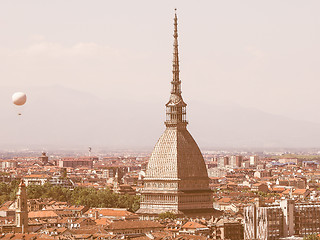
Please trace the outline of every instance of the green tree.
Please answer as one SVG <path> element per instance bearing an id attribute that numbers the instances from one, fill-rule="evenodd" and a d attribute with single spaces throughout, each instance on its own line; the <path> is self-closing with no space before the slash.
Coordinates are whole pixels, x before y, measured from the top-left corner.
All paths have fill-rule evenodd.
<path id="1" fill-rule="evenodd" d="M 169 212 L 160 213 L 159 215 L 159 219 L 169 219 L 173 220 L 177 218 L 177 217 L 174 213 L 167 211 Z"/>
<path id="2" fill-rule="evenodd" d="M 320 238 L 318 234 L 312 234 L 307 236 L 306 236 L 302 239 L 307 240 L 320 240 Z"/>
<path id="3" fill-rule="evenodd" d="M 27 195 L 28 199 L 32 199 L 43 198 L 43 197 L 46 193 L 46 192 L 48 189 L 43 186 L 39 185 L 28 185 L 27 190 Z"/>
<path id="4" fill-rule="evenodd" d="M 135 211 L 139 209 L 140 201 L 139 196 L 125 195 L 121 195 L 115 193 L 109 189 L 97 189 L 93 188 L 77 187 L 72 190 L 58 186 L 53 186 L 47 183 L 43 185 L 29 185 L 27 188 L 27 196 L 29 199 L 46 198 L 51 198 L 57 201 L 65 201 L 71 204 L 78 205 L 84 205 L 90 207 L 99 207 L 104 208 L 108 207 L 119 208 L 126 208 L 130 211 Z M 0 204 L 6 201 L 15 199 L 17 190 L 18 189 L 19 181 L 12 181 L 10 184 L 0 183 Z"/>

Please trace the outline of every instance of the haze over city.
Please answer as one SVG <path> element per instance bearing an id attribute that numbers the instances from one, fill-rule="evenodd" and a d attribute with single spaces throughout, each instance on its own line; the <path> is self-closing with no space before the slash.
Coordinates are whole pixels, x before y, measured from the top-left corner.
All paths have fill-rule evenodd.
<path id="1" fill-rule="evenodd" d="M 187 104 L 188 126 L 200 147 L 319 147 L 320 137 L 319 89 L 320 19 L 318 12 L 320 5 L 319 1 L 263 1 L 234 1 L 225 2 L 219 1 L 204 1 L 200 3 L 180 1 L 151 2 L 147 1 L 96 1 L 90 4 L 86 1 L 36 1 L 0 2 L 0 104 L 1 114 L 0 118 L 1 146 L 10 147 L 21 147 L 39 146 L 45 148 L 52 146 L 78 146 L 141 147 L 152 148 L 164 127 L 165 111 L 164 104 L 168 101 L 172 74 L 172 11 L 178 7 L 179 19 L 180 74 L 184 99 Z M 17 115 L 18 110 L 11 104 L 11 95 L 17 91 L 27 92 L 28 99 L 21 116 Z"/>
<path id="2" fill-rule="evenodd" d="M 246 0 L 186 2 L 182 1 L 90 1 L 86 0 L 54 1 L 31 0 L 0 3 L 0 240 L 40 239 L 79 240 L 114 240 L 118 239 L 145 240 L 320 240 L 320 114 L 318 110 L 319 94 L 319 1 L 260 1 Z"/>

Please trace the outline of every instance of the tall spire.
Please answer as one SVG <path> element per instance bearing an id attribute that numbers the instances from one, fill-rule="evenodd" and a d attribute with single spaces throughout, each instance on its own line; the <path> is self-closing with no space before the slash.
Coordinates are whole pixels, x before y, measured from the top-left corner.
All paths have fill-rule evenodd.
<path id="1" fill-rule="evenodd" d="M 186 117 L 186 104 L 183 100 L 181 93 L 181 82 L 179 76 L 179 63 L 178 48 L 178 44 L 177 15 L 175 11 L 174 24 L 174 41 L 173 48 L 174 46 L 173 57 L 173 78 L 171 82 L 171 93 L 169 102 L 166 105 L 166 121 L 165 123 L 167 127 L 177 127 L 177 126 L 185 128 L 187 124 Z"/>
<path id="2" fill-rule="evenodd" d="M 178 45 L 178 33 L 177 24 L 178 26 L 177 19 L 177 15 L 176 10 L 178 9 L 175 9 L 174 26 L 174 41 L 173 64 L 173 68 L 172 73 L 173 71 L 172 89 L 172 93 L 174 93 L 180 95 L 181 93 L 181 83 L 179 77 L 179 72 L 180 72 L 179 68 L 179 64 Z"/>
<path id="3" fill-rule="evenodd" d="M 23 180 L 21 178 L 21 181 L 19 185 L 18 191 L 16 195 L 16 225 L 18 229 L 19 232 L 23 233 L 27 233 L 28 231 L 28 214 L 27 201 L 26 186 Z"/>

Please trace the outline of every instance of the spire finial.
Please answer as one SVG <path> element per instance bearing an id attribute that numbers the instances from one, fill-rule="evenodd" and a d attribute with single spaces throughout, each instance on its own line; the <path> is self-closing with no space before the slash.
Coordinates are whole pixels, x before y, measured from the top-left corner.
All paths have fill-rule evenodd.
<path id="1" fill-rule="evenodd" d="M 180 84 L 179 73 L 179 65 L 178 46 L 178 32 L 177 27 L 178 23 L 177 22 L 177 17 L 176 10 L 175 8 L 174 26 L 174 43 L 173 62 L 173 74 L 172 89 L 172 93 L 181 94 Z"/>

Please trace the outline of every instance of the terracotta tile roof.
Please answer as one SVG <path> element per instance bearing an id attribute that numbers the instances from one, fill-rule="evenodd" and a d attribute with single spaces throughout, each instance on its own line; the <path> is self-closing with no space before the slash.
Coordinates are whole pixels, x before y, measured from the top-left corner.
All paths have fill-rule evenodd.
<path id="1" fill-rule="evenodd" d="M 138 221 L 118 221 L 111 223 L 108 227 L 107 225 L 107 229 L 111 230 L 122 229 L 132 229 L 151 228 L 163 228 L 165 227 L 158 222 L 157 222 L 145 220 L 142 220 Z"/>
<path id="2" fill-rule="evenodd" d="M 252 184 L 252 186 L 259 186 L 263 184 L 261 183 L 256 183 Z"/>
<path id="3" fill-rule="evenodd" d="M 205 228 L 208 226 L 206 226 L 196 222 L 189 222 L 185 223 L 182 227 L 182 228 L 189 229 Z"/>
<path id="4" fill-rule="evenodd" d="M 1 239 L 5 240 L 10 239 L 16 234 L 10 233 L 6 234 L 1 238 Z"/>
<path id="5" fill-rule="evenodd" d="M 304 195 L 307 191 L 307 189 L 297 189 L 292 193 L 295 195 Z"/>
<path id="6" fill-rule="evenodd" d="M 224 203 L 228 203 L 233 199 L 225 197 L 224 197 L 220 199 L 219 198 L 218 202 Z"/>
<path id="7" fill-rule="evenodd" d="M 275 187 L 271 189 L 268 189 L 275 192 L 282 192 L 286 190 L 284 187 Z"/>
<path id="8" fill-rule="evenodd" d="M 45 230 L 49 232 L 56 232 L 60 234 L 61 234 L 68 230 L 68 228 L 62 227 L 58 228 L 46 228 Z"/>
<path id="9" fill-rule="evenodd" d="M 107 218 L 99 218 L 101 219 L 96 219 L 95 221 L 97 225 L 101 225 L 105 226 L 110 224 L 112 222 Z"/>
<path id="10" fill-rule="evenodd" d="M 15 234 L 9 239 L 14 240 L 19 240 L 23 239 L 26 240 L 30 240 L 35 239 L 35 237 L 39 234 L 31 233 L 24 234 L 20 233 L 17 233 Z M 3 238 L 1 239 L 5 239 L 7 238 Z"/>
<path id="11" fill-rule="evenodd" d="M 85 214 L 94 214 L 96 210 L 97 212 L 98 210 L 99 215 L 106 216 L 110 216 L 121 217 L 132 216 L 137 214 L 130 212 L 125 209 L 120 209 L 102 208 L 91 208 L 93 209 L 89 209 Z"/>
<path id="12" fill-rule="evenodd" d="M 78 240 L 82 239 L 80 240 L 87 239 L 91 239 L 92 238 L 92 234 L 74 234 L 73 237 L 73 239 L 80 239 Z"/>
<path id="13" fill-rule="evenodd" d="M 107 233 L 95 233 L 93 236 L 94 239 L 115 239 L 115 236 Z"/>
<path id="14" fill-rule="evenodd" d="M 31 211 L 28 213 L 28 217 L 29 219 L 32 218 L 58 218 L 58 215 L 53 211 Z"/>
<path id="15" fill-rule="evenodd" d="M 68 223 L 69 218 L 68 217 L 64 217 L 62 218 L 57 220 L 57 222 L 63 224 Z"/>
<path id="16" fill-rule="evenodd" d="M 204 240 L 209 239 L 205 236 L 194 235 L 184 234 L 179 234 L 179 236 L 174 239 L 181 240 Z"/>
<path id="17" fill-rule="evenodd" d="M 22 178 L 49 178 L 49 176 L 48 175 L 40 174 L 32 174 L 30 175 L 26 175 Z"/>
<path id="18" fill-rule="evenodd" d="M 281 193 L 283 194 L 289 194 L 290 193 L 290 189 L 286 189 L 286 190 Z"/>
<path id="19" fill-rule="evenodd" d="M 103 233 L 107 233 L 102 226 L 86 226 L 82 227 L 78 229 L 71 229 L 72 233 L 77 234 L 90 234 Z"/>
<path id="20" fill-rule="evenodd" d="M 161 232 L 157 232 L 149 233 L 149 236 L 145 236 L 135 237 L 134 240 L 148 240 L 153 239 L 149 237 L 152 236 L 153 236 L 155 240 L 169 239 L 173 239 L 173 233 L 170 231 L 165 231 Z M 184 237 L 183 239 L 185 239 Z"/>
<path id="21" fill-rule="evenodd" d="M 0 211 L 7 211 L 9 207 L 13 202 L 14 201 L 8 201 L 4 203 L 3 203 L 0 208 Z"/>
<path id="22" fill-rule="evenodd" d="M 78 223 L 79 224 L 83 223 L 87 223 L 91 225 L 96 223 L 91 219 L 89 218 L 82 218 L 84 217 L 80 218 L 74 221 L 74 223 Z"/>
<path id="23" fill-rule="evenodd" d="M 85 206 L 72 206 L 64 208 L 67 210 L 76 211 L 80 211 L 86 208 Z"/>
<path id="24" fill-rule="evenodd" d="M 37 239 L 46 240 L 47 239 L 52 240 L 50 239 L 55 239 L 57 238 L 53 236 L 49 236 L 45 234 L 38 234 L 37 237 Z"/>

